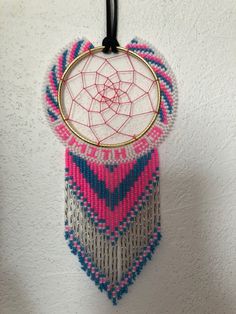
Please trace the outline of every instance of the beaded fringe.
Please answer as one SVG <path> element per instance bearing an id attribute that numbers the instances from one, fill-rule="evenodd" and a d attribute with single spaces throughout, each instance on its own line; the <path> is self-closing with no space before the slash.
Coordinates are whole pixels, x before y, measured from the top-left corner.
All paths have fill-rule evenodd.
<path id="1" fill-rule="evenodd" d="M 66 182 L 65 189 L 65 220 L 70 228 L 74 233 L 75 238 L 79 239 L 84 248 L 86 253 L 93 261 L 111 283 L 119 282 L 124 275 L 125 275 L 135 259 L 138 258 L 142 251 L 148 244 L 156 226 L 160 224 L 159 195 L 159 189 L 157 187 L 152 195 L 134 219 L 126 232 L 114 243 L 109 240 L 106 235 L 98 231 L 95 226 L 86 215 L 82 208 L 71 192 L 68 184 Z"/>

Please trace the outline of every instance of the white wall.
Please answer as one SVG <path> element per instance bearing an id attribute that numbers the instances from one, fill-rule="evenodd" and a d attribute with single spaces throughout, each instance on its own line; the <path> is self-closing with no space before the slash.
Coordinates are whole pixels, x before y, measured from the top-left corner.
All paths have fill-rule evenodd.
<path id="1" fill-rule="evenodd" d="M 97 45 L 101 43 L 105 33 L 105 1 L 93 0 L 48 1 L 12 0 L 0 0 L 0 6 L 1 136 L 1 209 L 0 213 L 1 247 L 1 297 L 0 314 L 52 313 L 107 314 L 117 313 L 156 314 L 231 314 L 236 313 L 236 164 L 236 108 L 236 0 L 198 0 L 168 1 L 160 0 L 130 1 L 120 0 L 119 40 L 123 45 L 135 35 L 150 41 L 165 55 L 177 76 L 179 91 L 178 117 L 173 131 L 166 142 L 161 146 L 161 189 L 163 233 L 164 237 L 158 252 L 117 307 L 111 305 L 105 294 L 101 294 L 80 268 L 76 258 L 69 252 L 63 237 L 63 195 L 64 173 L 63 156 L 64 148 L 52 132 L 45 118 L 41 102 L 41 88 L 45 71 L 53 56 L 66 44 L 78 36 L 84 35 Z"/>

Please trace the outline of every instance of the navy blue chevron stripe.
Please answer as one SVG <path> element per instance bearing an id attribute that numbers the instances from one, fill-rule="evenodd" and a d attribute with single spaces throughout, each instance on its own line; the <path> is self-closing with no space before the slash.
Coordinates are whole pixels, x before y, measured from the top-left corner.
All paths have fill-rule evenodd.
<path id="1" fill-rule="evenodd" d="M 161 96 L 162 96 L 164 100 L 167 105 L 169 113 L 171 114 L 173 110 L 173 108 L 170 103 L 165 93 L 165 91 L 164 93 L 161 89 Z"/>
<path id="2" fill-rule="evenodd" d="M 162 123 L 163 121 L 164 123 L 164 118 L 162 109 L 163 108 L 159 107 L 159 115 Z"/>
<path id="3" fill-rule="evenodd" d="M 62 69 L 62 72 L 64 72 L 66 68 L 67 64 L 66 65 L 67 61 L 67 58 L 68 50 L 65 50 L 63 53 Z"/>
<path id="4" fill-rule="evenodd" d="M 46 93 L 47 95 L 56 107 L 57 108 L 59 108 L 58 103 L 55 99 L 50 90 L 50 87 L 48 86 L 46 86 Z"/>
<path id="5" fill-rule="evenodd" d="M 48 108 L 47 111 L 50 116 L 54 119 L 54 121 L 58 119 L 58 116 L 55 114 Z"/>
<path id="6" fill-rule="evenodd" d="M 129 50 L 133 51 L 139 53 L 137 52 L 142 52 L 154 54 L 154 50 L 150 48 L 145 48 L 133 47 L 129 47 Z"/>
<path id="7" fill-rule="evenodd" d="M 73 158 L 73 162 L 79 167 L 80 171 L 93 190 L 98 194 L 99 198 L 104 199 L 108 207 L 113 211 L 116 205 L 118 205 L 126 196 L 147 165 L 152 156 L 153 150 L 145 155 L 140 157 L 125 178 L 113 192 L 110 192 L 106 186 L 104 181 L 98 179 L 98 177 L 90 168 L 86 161 L 80 157 L 71 153 Z"/>
<path id="8" fill-rule="evenodd" d="M 79 40 L 75 51 L 74 58 L 77 57 L 80 51 L 81 47 L 84 42 L 84 40 L 80 40 L 80 42 Z"/>
<path id="9" fill-rule="evenodd" d="M 57 89 L 58 89 L 59 86 L 57 78 L 56 69 L 56 65 L 54 65 L 52 69 L 52 74 L 54 83 Z"/>

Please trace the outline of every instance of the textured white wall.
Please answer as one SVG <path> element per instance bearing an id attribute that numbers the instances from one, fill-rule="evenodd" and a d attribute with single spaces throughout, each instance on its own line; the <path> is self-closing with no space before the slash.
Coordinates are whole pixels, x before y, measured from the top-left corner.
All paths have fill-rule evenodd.
<path id="1" fill-rule="evenodd" d="M 161 189 L 163 233 L 164 237 L 158 252 L 139 277 L 135 284 L 116 308 L 112 306 L 105 295 L 101 294 L 80 268 L 76 258 L 69 252 L 63 237 L 63 205 L 64 173 L 63 156 L 64 148 L 52 132 L 45 118 L 41 102 L 41 88 L 45 71 L 53 56 L 66 44 L 78 36 L 84 35 L 96 44 L 100 44 L 105 34 L 105 1 L 93 0 L 48 1 L 12 0 L 0 0 L 0 42 L 1 102 L 1 206 L 0 217 L 1 295 L 0 314 L 54 313 L 105 314 L 119 313 L 154 314 L 236 314 L 236 141 L 236 7 L 235 0 L 170 0 L 120 1 L 119 41 L 123 45 L 135 35 L 142 37 L 154 44 L 166 57 L 176 74 L 179 88 L 179 100 L 178 117 L 173 131 L 166 142 L 161 146 Z"/>

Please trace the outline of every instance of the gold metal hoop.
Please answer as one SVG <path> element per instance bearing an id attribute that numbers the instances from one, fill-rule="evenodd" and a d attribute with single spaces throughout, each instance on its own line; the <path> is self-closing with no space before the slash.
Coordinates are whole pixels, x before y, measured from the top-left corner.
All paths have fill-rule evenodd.
<path id="1" fill-rule="evenodd" d="M 101 46 L 90 49 L 85 52 L 78 55 L 78 57 L 73 60 L 66 69 L 63 74 L 61 80 L 60 78 L 58 93 L 58 98 L 59 110 L 62 118 L 67 127 L 71 130 L 70 131 L 80 139 L 92 145 L 99 147 L 104 147 L 108 148 L 124 146 L 129 144 L 137 140 L 141 137 L 151 128 L 155 121 L 157 117 L 159 111 L 160 105 L 160 85 L 159 80 L 157 76 L 151 66 L 140 56 L 136 53 L 125 48 L 121 47 L 117 47 L 118 51 L 126 53 L 136 58 L 144 64 L 150 71 L 156 83 L 157 91 L 157 104 L 154 116 L 147 127 L 140 133 L 133 138 L 127 141 L 116 144 L 99 144 L 87 138 L 79 133 L 68 121 L 66 117 L 63 109 L 62 94 L 62 86 L 63 82 L 67 76 L 73 68 L 75 66 L 85 58 L 91 54 L 95 54 L 103 50 L 104 46 Z"/>

